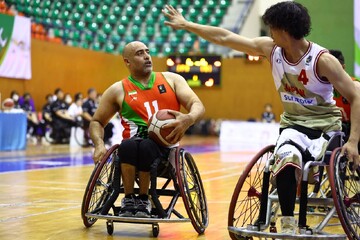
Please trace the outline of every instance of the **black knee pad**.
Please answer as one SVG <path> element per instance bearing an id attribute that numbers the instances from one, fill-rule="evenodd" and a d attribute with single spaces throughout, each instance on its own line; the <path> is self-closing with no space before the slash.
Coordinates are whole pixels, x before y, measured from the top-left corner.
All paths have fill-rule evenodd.
<path id="1" fill-rule="evenodd" d="M 127 139 L 123 141 L 122 142 L 118 148 L 118 156 L 120 160 L 121 163 L 126 163 L 137 167 L 139 148 L 139 141 L 134 139 Z"/>
<path id="2" fill-rule="evenodd" d="M 137 167 L 139 171 L 149 172 L 151 168 L 151 164 L 153 163 L 155 159 L 161 157 L 161 152 L 160 148 L 153 140 L 149 139 L 145 139 L 139 143 L 139 158 Z"/>

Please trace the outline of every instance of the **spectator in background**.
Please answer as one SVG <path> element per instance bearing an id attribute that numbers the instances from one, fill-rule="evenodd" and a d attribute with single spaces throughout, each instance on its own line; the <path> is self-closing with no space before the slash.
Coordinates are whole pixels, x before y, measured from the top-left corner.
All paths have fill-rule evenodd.
<path id="1" fill-rule="evenodd" d="M 68 93 L 66 93 L 64 97 L 64 102 L 67 104 L 68 108 L 69 108 L 72 103 L 73 100 L 72 99 L 71 95 Z"/>
<path id="2" fill-rule="evenodd" d="M 43 106 L 42 111 L 42 120 L 43 120 L 45 124 L 51 124 L 52 120 L 51 104 L 54 102 L 52 94 L 47 94 L 45 98 L 46 100 L 46 104 Z"/>
<path id="3" fill-rule="evenodd" d="M 52 124 L 53 131 L 51 136 L 54 140 L 55 143 L 68 143 L 69 141 L 70 136 L 71 132 L 71 127 L 75 125 L 75 119 L 71 117 L 68 113 L 68 106 L 65 102 L 64 99 L 64 95 L 63 91 L 59 88 L 57 89 L 56 89 L 54 93 L 55 93 L 57 99 L 51 104 L 51 108 L 52 118 L 53 119 Z"/>
<path id="4" fill-rule="evenodd" d="M 23 101 L 21 105 L 21 107 L 27 115 L 27 131 L 28 139 L 30 139 L 35 145 L 41 137 L 41 135 L 39 135 L 39 121 L 34 107 L 32 103 L 31 105 L 32 99 L 30 93 L 25 93 L 23 96 Z"/>
<path id="5" fill-rule="evenodd" d="M 269 104 L 265 104 L 264 109 L 264 111 L 261 116 L 261 122 L 272 123 L 276 122 L 275 121 L 275 116 L 272 110 L 272 105 L 268 103 Z"/>
<path id="6" fill-rule="evenodd" d="M 96 104 L 97 96 L 97 92 L 94 88 L 90 88 L 87 93 L 88 95 L 87 99 L 86 100 L 83 104 L 82 106 L 83 110 L 84 123 L 84 127 L 88 128 L 89 126 L 89 124 L 97 108 L 97 102 Z"/>
<path id="7" fill-rule="evenodd" d="M 82 107 L 84 112 L 83 114 L 84 120 L 84 130 L 88 132 L 90 122 L 98 106 L 101 96 L 101 94 L 97 94 L 97 92 L 94 88 L 90 88 L 88 91 L 88 98 L 84 103 Z M 105 126 L 104 141 L 105 143 L 111 145 L 110 140 L 113 135 L 113 128 L 114 126 L 110 121 L 106 127 Z"/>
<path id="8" fill-rule="evenodd" d="M 21 109 L 21 107 L 19 103 L 20 101 L 20 97 L 19 93 L 15 90 L 13 90 L 10 95 L 10 97 L 13 101 L 14 103 L 14 107 L 12 108 L 17 109 Z"/>
<path id="9" fill-rule="evenodd" d="M 83 101 L 83 97 L 81 93 L 76 93 L 74 96 L 74 102 L 72 103 L 71 104 L 69 108 L 68 107 L 68 112 L 70 116 L 76 120 L 76 122 L 82 122 L 83 111 L 82 107 Z"/>
<path id="10" fill-rule="evenodd" d="M 51 94 L 47 94 L 45 98 L 46 100 L 46 104 L 42 107 L 41 118 L 39 119 L 40 121 L 40 125 L 42 138 L 41 141 L 42 145 L 47 145 L 50 143 L 46 140 L 45 135 L 47 134 L 47 130 L 52 126 L 52 118 L 51 105 L 54 101 L 55 96 Z"/>
<path id="11" fill-rule="evenodd" d="M 336 102 L 336 105 L 340 108 L 342 115 L 342 130 L 345 134 L 346 140 L 350 133 L 351 124 L 350 123 L 351 111 L 350 104 L 347 99 L 340 94 L 335 88 L 334 91 L 334 98 Z M 339 50 L 329 50 L 330 54 L 331 54 L 338 59 L 344 70 L 345 70 L 345 59 L 341 51 Z M 360 92 L 360 80 L 353 77 L 351 78 L 358 83 L 357 86 Z M 360 148 L 360 142 L 359 144 L 359 150 Z"/>
<path id="12" fill-rule="evenodd" d="M 98 93 L 96 99 L 96 106 L 98 107 L 99 104 L 102 96 L 102 93 Z"/>

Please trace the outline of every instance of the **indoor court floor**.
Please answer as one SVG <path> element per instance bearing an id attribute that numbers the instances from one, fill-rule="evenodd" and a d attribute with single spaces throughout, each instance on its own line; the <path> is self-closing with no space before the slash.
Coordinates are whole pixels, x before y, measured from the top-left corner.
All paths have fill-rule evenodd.
<path id="1" fill-rule="evenodd" d="M 114 232 L 112 236 L 108 235 L 104 220 L 99 220 L 90 228 L 85 228 L 80 215 L 82 199 L 89 177 L 94 167 L 91 156 L 92 148 L 71 148 L 67 145 L 38 146 L 28 145 L 27 151 L 0 152 L 0 239 L 20 240 L 45 239 L 78 239 L 156 239 L 152 237 L 151 225 L 119 223 L 114 223 Z M 197 137 L 187 136 L 182 141 L 181 145 L 193 155 L 201 175 L 207 198 L 210 222 L 208 227 L 203 235 L 197 235 L 190 222 L 182 223 L 160 223 L 160 232 L 157 239 L 229 239 L 227 227 L 228 208 L 234 188 L 241 172 L 247 163 L 255 153 L 247 152 L 220 153 L 218 137 Z M 185 209 L 181 199 L 174 208 L 185 214 Z"/>

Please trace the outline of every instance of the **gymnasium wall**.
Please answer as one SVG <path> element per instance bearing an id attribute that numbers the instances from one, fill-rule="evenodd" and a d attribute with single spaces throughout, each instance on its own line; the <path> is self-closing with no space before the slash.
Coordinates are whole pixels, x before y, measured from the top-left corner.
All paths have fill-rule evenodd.
<path id="1" fill-rule="evenodd" d="M 17 90 L 21 95 L 25 92 L 30 92 L 34 99 L 37 111 L 40 111 L 45 102 L 45 97 L 47 93 L 53 93 L 57 87 L 62 88 L 65 93 L 68 92 L 73 95 L 77 92 L 82 92 L 86 97 L 86 92 L 89 87 L 95 87 L 99 92 L 103 92 L 107 87 L 116 81 L 122 79 L 128 75 L 127 69 L 122 62 L 121 56 L 119 56 L 77 48 L 70 47 L 32 39 L 32 79 L 28 80 L 10 79 L 0 78 L 0 91 L 3 99 L 9 97 L 11 90 Z M 258 63 L 250 63 L 242 58 L 237 58 L 233 59 L 223 59 L 222 80 L 222 86 L 217 88 L 211 89 L 206 88 L 194 89 L 203 102 L 206 108 L 206 118 L 240 119 L 259 118 L 262 112 L 265 103 L 271 103 L 274 107 L 274 111 L 278 118 L 281 112 L 281 108 L 271 75 L 269 63 L 265 60 Z M 164 58 L 153 58 L 154 70 L 159 71 L 166 71 L 166 64 Z"/>
<path id="2" fill-rule="evenodd" d="M 346 63 L 346 70 L 350 75 L 354 75 L 354 32 L 353 13 L 354 5 L 353 0 L 340 1 L 336 0 L 295 0 L 305 6 L 306 6 L 310 14 L 312 21 L 312 31 L 308 38 L 308 39 L 317 43 L 329 49 L 341 49 L 344 55 Z"/>

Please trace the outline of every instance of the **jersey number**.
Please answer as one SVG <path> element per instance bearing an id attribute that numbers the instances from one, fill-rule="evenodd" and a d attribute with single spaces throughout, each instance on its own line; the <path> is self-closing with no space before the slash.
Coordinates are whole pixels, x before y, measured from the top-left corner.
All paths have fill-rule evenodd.
<path id="1" fill-rule="evenodd" d="M 309 81 L 306 75 L 306 73 L 304 69 L 302 69 L 299 76 L 298 77 L 298 81 L 302 82 L 304 85 L 307 85 L 308 81 Z"/>
<path id="2" fill-rule="evenodd" d="M 149 120 L 150 118 L 153 114 L 154 113 L 158 111 L 159 110 L 157 100 L 155 100 L 151 102 L 154 110 L 154 111 L 153 113 L 149 102 L 145 102 L 144 105 L 146 109 L 148 117 Z"/>

